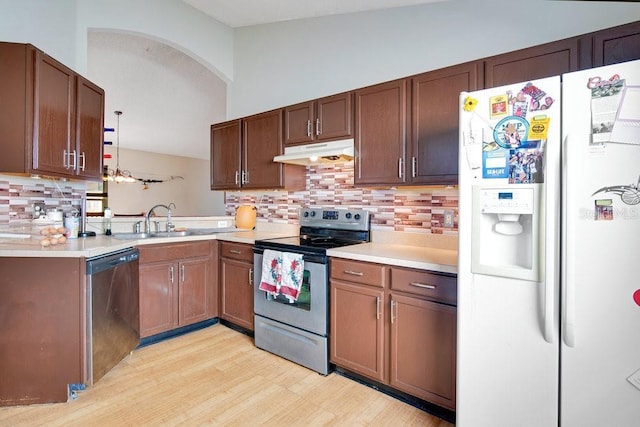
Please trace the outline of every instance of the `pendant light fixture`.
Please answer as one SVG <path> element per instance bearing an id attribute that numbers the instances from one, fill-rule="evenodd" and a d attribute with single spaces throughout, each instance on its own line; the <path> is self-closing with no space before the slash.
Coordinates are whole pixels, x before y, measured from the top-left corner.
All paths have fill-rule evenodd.
<path id="1" fill-rule="evenodd" d="M 115 171 L 109 168 L 103 180 L 114 181 L 117 183 L 126 182 L 136 182 L 136 180 L 131 174 L 128 170 L 121 170 L 119 163 L 119 150 L 120 146 L 119 144 L 120 124 L 119 126 L 120 119 L 120 115 L 122 115 L 122 111 L 113 111 L 117 118 L 116 137 L 116 167 Z"/>

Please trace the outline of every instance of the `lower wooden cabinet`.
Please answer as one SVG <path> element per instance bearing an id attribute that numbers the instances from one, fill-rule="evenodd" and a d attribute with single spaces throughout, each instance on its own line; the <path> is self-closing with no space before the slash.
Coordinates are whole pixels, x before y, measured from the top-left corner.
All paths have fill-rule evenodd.
<path id="1" fill-rule="evenodd" d="M 251 331 L 254 331 L 253 294 L 253 245 L 239 243 L 225 242 L 220 242 L 219 252 L 220 258 L 220 317 L 225 320 Z"/>
<path id="2" fill-rule="evenodd" d="M 183 242 L 172 244 L 159 244 L 139 247 L 140 253 L 140 336 L 146 337 L 212 318 L 217 315 L 217 293 L 214 248 L 217 242 L 203 241 L 201 242 Z"/>
<path id="3" fill-rule="evenodd" d="M 330 360 L 336 365 L 422 399 L 455 411 L 456 309 L 456 276 L 438 274 L 424 271 L 363 262 L 332 259 L 330 284 L 331 300 L 331 341 Z"/>

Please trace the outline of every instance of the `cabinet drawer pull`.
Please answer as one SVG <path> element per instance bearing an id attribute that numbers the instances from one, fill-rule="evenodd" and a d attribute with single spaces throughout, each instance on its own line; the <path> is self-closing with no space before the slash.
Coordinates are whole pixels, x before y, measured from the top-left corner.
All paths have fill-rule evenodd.
<path id="1" fill-rule="evenodd" d="M 344 273 L 349 275 L 358 276 L 363 276 L 364 274 L 365 273 L 349 270 L 344 270 Z"/>
<path id="2" fill-rule="evenodd" d="M 70 160 L 68 165 L 70 169 L 76 170 L 77 168 L 77 155 L 76 150 L 71 151 L 73 152 L 69 152 L 69 156 L 70 158 L 73 157 L 73 163 L 71 163 L 71 160 Z"/>
<path id="3" fill-rule="evenodd" d="M 432 289 L 431 290 L 438 288 L 437 287 L 436 285 L 424 284 L 416 282 L 410 282 L 410 285 L 416 287 L 428 289 Z"/>
<path id="4" fill-rule="evenodd" d="M 322 132 L 321 127 L 321 123 L 319 118 L 317 118 L 316 121 L 316 136 L 322 135 L 321 134 Z"/>
<path id="5" fill-rule="evenodd" d="M 414 157 L 412 157 L 412 178 L 415 178 L 417 174 L 417 159 L 414 155 Z"/>
<path id="6" fill-rule="evenodd" d="M 235 172 L 235 184 L 238 185 L 240 184 L 239 179 L 239 172 L 237 169 Z"/>
<path id="7" fill-rule="evenodd" d="M 171 283 L 174 283 L 174 266 L 171 266 L 170 269 L 170 279 Z"/>
<path id="8" fill-rule="evenodd" d="M 242 253 L 241 250 L 234 249 L 230 249 L 229 252 L 230 253 L 234 254 L 239 255 Z"/>
<path id="9" fill-rule="evenodd" d="M 311 137 L 312 133 L 312 124 L 311 120 L 307 120 L 307 137 Z"/>
<path id="10" fill-rule="evenodd" d="M 403 165 L 404 163 L 403 158 L 399 158 L 398 165 L 398 176 L 401 180 L 403 177 Z"/>
<path id="11" fill-rule="evenodd" d="M 253 268 L 250 268 L 248 272 L 248 282 L 250 286 L 253 286 Z"/>
<path id="12" fill-rule="evenodd" d="M 394 316 L 394 309 L 395 303 L 393 299 L 391 299 L 390 308 L 391 306 L 390 320 L 391 318 L 391 324 L 393 324 L 395 320 L 395 317 L 398 317 L 396 316 Z"/>
<path id="13" fill-rule="evenodd" d="M 376 319 L 379 320 L 380 318 L 380 305 L 381 299 L 378 295 L 378 297 L 376 297 Z"/>
<path id="14" fill-rule="evenodd" d="M 181 282 L 184 283 L 185 281 L 185 267 L 183 263 L 180 268 Z"/>
<path id="15" fill-rule="evenodd" d="M 81 165 L 79 165 L 79 169 L 82 171 L 85 171 L 86 161 L 86 157 L 85 152 L 82 152 L 79 156 L 79 157 L 82 161 L 81 160 Z"/>

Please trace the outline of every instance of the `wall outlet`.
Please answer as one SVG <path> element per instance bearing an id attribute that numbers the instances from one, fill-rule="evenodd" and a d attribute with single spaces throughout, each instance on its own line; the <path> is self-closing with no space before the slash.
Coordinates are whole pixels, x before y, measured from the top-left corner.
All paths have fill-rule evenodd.
<path id="1" fill-rule="evenodd" d="M 448 228 L 452 228 L 454 225 L 454 212 L 451 210 L 445 210 L 444 213 L 444 227 Z"/>
<path id="2" fill-rule="evenodd" d="M 227 221 L 218 221 L 217 224 L 218 224 L 218 228 L 222 228 L 227 227 Z"/>
<path id="3" fill-rule="evenodd" d="M 38 218 L 42 215 L 46 214 L 45 208 L 45 204 L 43 203 L 34 203 L 33 208 L 33 218 L 37 219 Z"/>

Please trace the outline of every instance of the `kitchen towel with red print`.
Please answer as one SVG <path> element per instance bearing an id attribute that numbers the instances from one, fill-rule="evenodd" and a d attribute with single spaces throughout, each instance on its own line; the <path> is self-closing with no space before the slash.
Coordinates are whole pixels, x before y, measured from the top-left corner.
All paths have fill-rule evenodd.
<path id="1" fill-rule="evenodd" d="M 299 296 L 304 274 L 304 265 L 303 256 L 299 254 L 277 251 L 265 249 L 263 255 L 261 281 L 258 288 L 274 296 L 281 294 L 291 302 L 295 302 Z"/>

